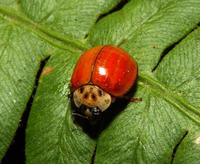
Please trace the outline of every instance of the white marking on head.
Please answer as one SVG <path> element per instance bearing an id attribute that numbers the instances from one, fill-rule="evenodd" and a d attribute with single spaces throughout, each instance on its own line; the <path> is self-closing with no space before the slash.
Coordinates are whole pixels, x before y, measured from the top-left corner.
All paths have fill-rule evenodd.
<path id="1" fill-rule="evenodd" d="M 74 91 L 73 95 L 73 99 L 75 104 L 78 108 L 82 105 L 85 105 L 89 107 L 98 107 L 102 112 L 106 110 L 110 105 L 112 102 L 112 97 L 107 93 L 101 89 L 97 86 L 93 85 L 87 85 L 83 86 Z"/>

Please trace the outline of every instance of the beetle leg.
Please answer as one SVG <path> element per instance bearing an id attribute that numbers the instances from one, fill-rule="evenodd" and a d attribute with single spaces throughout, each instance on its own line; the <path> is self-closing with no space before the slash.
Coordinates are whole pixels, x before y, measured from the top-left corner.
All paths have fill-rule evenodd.
<path id="1" fill-rule="evenodd" d="M 73 112 L 72 114 L 73 116 L 77 116 L 88 120 L 88 117 L 85 116 L 81 114 Z"/>
<path id="2" fill-rule="evenodd" d="M 130 102 L 137 102 L 135 103 L 140 102 L 142 101 L 142 98 L 134 97 L 131 98 L 127 96 L 124 96 L 119 98 L 126 100 Z"/>
<path id="3" fill-rule="evenodd" d="M 139 98 L 135 97 L 133 98 L 129 98 L 129 101 L 132 102 L 141 102 L 142 100 L 142 98 Z"/>

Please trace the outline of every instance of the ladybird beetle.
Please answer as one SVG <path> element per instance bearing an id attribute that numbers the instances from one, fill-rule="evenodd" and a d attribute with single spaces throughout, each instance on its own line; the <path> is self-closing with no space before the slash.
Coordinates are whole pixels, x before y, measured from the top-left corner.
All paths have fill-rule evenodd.
<path id="1" fill-rule="evenodd" d="M 134 84 L 136 80 L 138 70 L 136 61 L 126 52 L 123 49 L 109 45 L 102 46 L 98 46 L 90 49 L 81 55 L 75 67 L 71 80 L 71 91 L 72 99 L 77 109 L 77 111 L 80 115 L 89 119 L 93 119 L 101 115 L 101 113 L 108 109 L 110 105 L 114 102 L 116 98 L 123 97 L 130 89 Z"/>

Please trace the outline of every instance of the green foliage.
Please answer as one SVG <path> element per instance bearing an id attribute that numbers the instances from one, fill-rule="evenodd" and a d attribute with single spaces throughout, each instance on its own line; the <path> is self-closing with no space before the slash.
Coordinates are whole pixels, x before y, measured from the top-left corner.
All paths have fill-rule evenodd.
<path id="1" fill-rule="evenodd" d="M 28 125 L 26 131 L 26 163 L 53 163 L 91 163 L 93 157 L 94 163 L 159 163 L 196 164 L 200 163 L 200 54 L 200 1 L 196 0 L 132 0 L 128 1 L 112 0 L 32 0 L 10 1 L 0 0 L 0 135 L 0 159 L 2 159 L 14 136 L 32 93 L 41 62 L 50 57 L 47 62 L 40 77 L 36 95 L 35 95 L 28 120 Z M 69 83 L 73 68 L 79 56 L 86 49 L 101 44 L 111 44 L 122 47 L 127 51 L 137 60 L 139 67 L 139 75 L 134 96 L 142 97 L 143 101 L 139 103 L 129 103 L 102 132 L 98 138 L 90 138 L 78 125 L 74 124 L 72 115 L 70 101 L 67 97 L 69 90 Z M 127 2 L 123 7 L 119 9 L 121 2 Z"/>

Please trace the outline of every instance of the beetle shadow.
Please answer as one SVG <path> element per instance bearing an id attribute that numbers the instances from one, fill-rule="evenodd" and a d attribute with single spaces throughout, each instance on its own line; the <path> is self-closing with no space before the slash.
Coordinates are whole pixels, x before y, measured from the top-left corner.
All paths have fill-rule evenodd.
<path id="1" fill-rule="evenodd" d="M 75 114 L 78 113 L 75 105 L 72 100 L 71 103 L 71 105 L 73 110 L 74 116 L 74 123 L 82 127 L 83 131 L 87 134 L 92 138 L 98 138 L 98 137 L 103 130 L 107 128 L 110 124 L 116 117 L 118 115 L 125 109 L 129 102 L 130 103 L 131 103 L 127 97 L 132 98 L 136 90 L 136 88 L 134 87 L 126 94 L 126 98 L 117 98 L 115 102 L 105 111 L 102 114 L 98 119 L 94 120 L 89 120 L 78 114 Z"/>
<path id="2" fill-rule="evenodd" d="M 110 124 L 116 117 L 118 115 L 124 110 L 125 110 L 127 106 L 130 103 L 134 103 L 129 100 L 134 96 L 134 92 L 135 93 L 137 88 L 134 85 L 125 96 L 120 98 L 117 98 L 115 102 L 111 105 L 109 109 L 108 109 L 103 113 L 103 117 L 101 126 L 101 130 L 100 132 L 107 128 Z M 99 132 L 98 136 L 100 134 Z"/>

